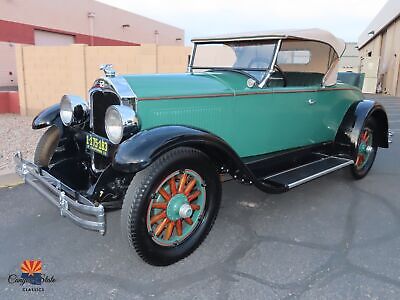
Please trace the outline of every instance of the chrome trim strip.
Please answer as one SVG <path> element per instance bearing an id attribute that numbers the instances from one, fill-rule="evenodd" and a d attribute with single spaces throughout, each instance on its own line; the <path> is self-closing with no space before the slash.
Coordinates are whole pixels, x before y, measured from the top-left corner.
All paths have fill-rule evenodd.
<path id="1" fill-rule="evenodd" d="M 275 94 L 283 94 L 313 92 L 320 92 L 335 91 L 356 90 L 353 88 L 315 88 L 317 89 L 295 90 L 270 90 L 264 91 L 244 92 L 233 94 L 235 93 L 215 94 L 189 95 L 175 96 L 146 97 L 138 98 L 137 101 L 158 100 L 174 100 L 194 98 L 217 98 L 221 97 L 240 96 L 258 95 Z"/>
<path id="2" fill-rule="evenodd" d="M 293 188 L 310 181 L 335 171 L 343 168 L 350 165 L 354 164 L 354 161 L 352 160 L 347 160 L 347 161 L 341 164 L 312 175 L 308 177 L 302 179 L 296 182 L 294 182 L 288 185 L 289 189 Z"/>
<path id="3" fill-rule="evenodd" d="M 157 100 L 176 100 L 180 99 L 199 98 L 211 98 L 228 97 L 232 97 L 236 95 L 233 93 L 225 93 L 223 94 L 208 94 L 198 95 L 194 95 L 188 96 L 190 95 L 176 96 L 168 96 L 154 97 L 138 98 L 138 101 Z"/>
<path id="4" fill-rule="evenodd" d="M 22 154 L 19 152 L 15 154 L 14 159 L 16 163 L 16 173 L 23 178 L 25 182 L 31 186 L 53 204 L 59 208 L 61 216 L 67 217 L 76 224 L 81 227 L 90 230 L 97 231 L 104 236 L 106 228 L 104 208 L 101 204 L 95 206 L 92 202 L 64 184 L 44 170 L 41 169 L 34 164 L 23 159 Z M 75 214 L 70 210 L 71 208 L 80 213 L 90 216 L 95 217 L 96 221 L 87 220 Z M 74 194 L 76 199 L 72 198 L 66 194 Z"/>
<path id="5" fill-rule="evenodd" d="M 125 78 L 121 76 L 115 76 L 117 77 L 113 77 L 103 78 L 103 79 L 108 81 L 117 94 L 122 99 L 132 99 L 137 98 L 136 94 L 134 93 L 129 84 Z"/>
<path id="6" fill-rule="evenodd" d="M 312 165 L 312 164 L 326 160 L 329 158 L 331 158 L 331 156 L 329 156 L 321 159 L 310 162 L 293 168 L 276 173 L 263 178 L 263 180 L 266 180 L 279 175 L 296 170 L 306 166 Z"/>
<path id="7" fill-rule="evenodd" d="M 275 48 L 275 52 L 272 60 L 270 65 L 268 69 L 266 69 L 266 74 L 265 76 L 259 84 L 258 87 L 260 88 L 264 88 L 264 87 L 273 73 L 274 72 L 274 68 L 277 61 L 278 55 L 281 48 L 282 41 L 280 38 L 277 43 Z"/>

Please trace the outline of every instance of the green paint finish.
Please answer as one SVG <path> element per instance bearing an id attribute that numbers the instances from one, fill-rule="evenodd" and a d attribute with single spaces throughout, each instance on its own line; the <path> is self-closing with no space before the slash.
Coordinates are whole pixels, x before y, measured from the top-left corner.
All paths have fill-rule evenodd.
<path id="1" fill-rule="evenodd" d="M 139 99 L 142 98 L 166 97 L 181 96 L 187 96 L 203 94 L 222 94 L 233 95 L 233 89 L 225 82 L 208 73 L 193 74 L 185 73 L 183 74 L 163 74 L 141 75 L 128 75 L 124 76 L 128 83 Z"/>
<path id="2" fill-rule="evenodd" d="M 358 89 L 341 83 L 329 88 L 322 88 L 318 86 L 299 87 L 247 88 L 247 77 L 241 74 L 232 72 L 209 72 L 200 74 L 144 75 L 125 76 L 138 98 L 138 113 L 141 123 L 141 129 L 147 129 L 162 125 L 183 125 L 196 127 L 209 131 L 225 140 L 242 157 L 258 155 L 328 141 L 333 141 L 342 120 L 347 110 L 353 102 L 364 98 Z M 150 100 L 139 101 L 143 98 L 157 98 L 168 97 L 168 99 Z"/>
<path id="3" fill-rule="evenodd" d="M 185 204 L 189 204 L 187 197 L 183 194 L 178 194 L 174 196 L 173 196 L 168 203 L 167 210 L 167 217 L 171 220 L 175 221 L 181 218 L 179 214 L 179 211 L 182 205 Z"/>

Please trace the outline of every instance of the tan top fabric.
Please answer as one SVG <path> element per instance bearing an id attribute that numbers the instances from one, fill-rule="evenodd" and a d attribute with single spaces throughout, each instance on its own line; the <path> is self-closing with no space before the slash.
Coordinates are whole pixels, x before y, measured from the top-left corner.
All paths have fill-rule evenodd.
<path id="1" fill-rule="evenodd" d="M 331 46 L 335 51 L 340 58 L 345 50 L 345 42 L 341 39 L 338 38 L 329 32 L 321 29 L 313 28 L 314 29 L 290 30 L 281 30 L 261 32 L 245 33 L 233 34 L 200 38 L 196 38 L 192 39 L 192 42 L 214 42 L 221 41 L 219 42 L 230 41 L 257 40 L 284 39 L 309 40 L 313 41 L 317 41 L 325 43 Z"/>

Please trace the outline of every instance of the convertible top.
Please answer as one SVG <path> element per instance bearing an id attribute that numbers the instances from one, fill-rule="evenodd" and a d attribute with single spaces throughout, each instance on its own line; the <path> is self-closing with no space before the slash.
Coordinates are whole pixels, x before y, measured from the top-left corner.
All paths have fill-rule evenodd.
<path id="1" fill-rule="evenodd" d="M 292 30 L 280 30 L 261 32 L 243 33 L 223 35 L 199 38 L 192 39 L 192 42 L 197 43 L 216 42 L 239 41 L 267 40 L 278 39 L 305 40 L 322 42 L 329 45 L 333 48 L 339 57 L 341 57 L 345 49 L 345 43 L 343 40 L 336 37 L 329 32 L 321 29 L 315 28 L 310 29 Z"/>

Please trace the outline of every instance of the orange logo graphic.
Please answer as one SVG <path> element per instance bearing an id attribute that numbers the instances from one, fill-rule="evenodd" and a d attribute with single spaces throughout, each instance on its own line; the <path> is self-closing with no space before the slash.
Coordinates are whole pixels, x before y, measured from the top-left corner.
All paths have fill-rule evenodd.
<path id="1" fill-rule="evenodd" d="M 34 273 L 41 273 L 42 271 L 42 262 L 39 260 L 26 260 L 22 262 L 21 267 L 21 272 L 23 273 L 27 273 L 29 277 L 30 276 L 34 276 Z"/>

